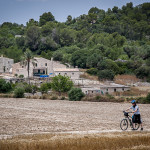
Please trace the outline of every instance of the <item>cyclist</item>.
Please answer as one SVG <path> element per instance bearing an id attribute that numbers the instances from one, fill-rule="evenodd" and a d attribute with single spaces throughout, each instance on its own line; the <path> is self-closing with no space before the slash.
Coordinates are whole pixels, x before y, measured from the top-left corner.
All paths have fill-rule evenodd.
<path id="1" fill-rule="evenodd" d="M 129 109 L 125 110 L 127 111 L 132 110 L 132 113 L 134 113 L 132 117 L 133 127 L 133 129 L 134 131 L 135 123 L 137 123 L 141 124 L 141 130 L 143 130 L 143 127 L 141 118 L 139 109 L 138 105 L 137 105 L 135 100 L 133 100 L 131 101 L 132 105 Z"/>

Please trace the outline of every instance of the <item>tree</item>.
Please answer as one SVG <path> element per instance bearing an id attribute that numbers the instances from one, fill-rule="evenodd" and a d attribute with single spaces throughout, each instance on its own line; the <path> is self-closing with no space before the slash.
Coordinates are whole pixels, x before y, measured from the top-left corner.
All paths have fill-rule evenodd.
<path id="1" fill-rule="evenodd" d="M 98 14 L 100 10 L 96 7 L 92 7 L 88 12 L 88 14 Z"/>
<path id="2" fill-rule="evenodd" d="M 26 35 L 26 46 L 27 46 L 32 50 L 34 51 L 37 50 L 40 44 L 40 31 L 39 27 L 35 26 L 32 26 L 28 28 Z"/>
<path id="3" fill-rule="evenodd" d="M 60 32 L 60 42 L 61 46 L 69 46 L 73 44 L 74 43 L 75 35 L 76 37 L 75 32 L 75 31 L 71 29 L 63 28 L 65 29 L 61 29 Z"/>
<path id="4" fill-rule="evenodd" d="M 53 90 L 59 92 L 59 95 L 61 95 L 61 92 L 67 92 L 73 87 L 73 83 L 69 77 L 67 76 L 58 75 L 58 76 L 53 77 L 52 79 L 51 86 Z"/>
<path id="5" fill-rule="evenodd" d="M 71 25 L 72 17 L 71 15 L 68 15 L 66 23 L 69 25 L 70 23 Z"/>
<path id="6" fill-rule="evenodd" d="M 48 22 L 54 21 L 55 19 L 51 12 L 45 13 L 47 12 L 43 13 L 40 17 L 39 23 L 41 27 L 42 26 L 46 24 Z"/>
<path id="7" fill-rule="evenodd" d="M 30 68 L 30 64 L 31 62 L 34 66 L 35 61 L 36 61 L 33 56 L 31 51 L 28 49 L 26 49 L 25 53 L 24 51 L 24 56 L 22 57 L 21 64 L 25 65 L 26 67 L 27 65 L 28 77 L 29 83 L 30 85 L 29 74 Z"/>
<path id="8" fill-rule="evenodd" d="M 147 77 L 149 77 L 150 73 L 150 67 L 146 66 L 142 66 L 137 69 L 135 71 L 137 77 L 143 79 Z"/>
<path id="9" fill-rule="evenodd" d="M 42 94 L 45 93 L 47 93 L 50 88 L 51 90 L 51 86 L 48 86 L 51 84 L 46 83 L 42 83 L 40 88 L 40 92 L 41 90 Z"/>
<path id="10" fill-rule="evenodd" d="M 71 59 L 72 64 L 75 68 L 77 66 L 81 68 L 86 68 L 86 65 L 88 53 L 87 49 L 82 49 L 84 50 L 78 50 L 73 53 Z"/>
<path id="11" fill-rule="evenodd" d="M 73 88 L 68 92 L 69 98 L 69 100 L 72 101 L 80 101 L 84 96 L 84 94 L 80 88 Z"/>
<path id="12" fill-rule="evenodd" d="M 56 51 L 53 53 L 53 57 L 55 61 L 62 61 L 63 57 L 63 53 L 60 51 Z"/>
<path id="13" fill-rule="evenodd" d="M 33 20 L 35 19 L 31 19 L 26 23 L 27 27 L 28 28 L 32 26 L 38 26 L 38 21 Z"/>
<path id="14" fill-rule="evenodd" d="M 52 52 L 51 51 L 47 51 L 47 52 L 42 51 L 41 53 L 41 57 L 51 60 L 52 54 Z"/>
<path id="15" fill-rule="evenodd" d="M 101 70 L 111 70 L 116 74 L 120 73 L 120 69 L 118 65 L 115 63 L 117 62 L 115 62 L 110 59 L 106 59 L 104 60 L 98 64 L 98 69 Z"/>
<path id="16" fill-rule="evenodd" d="M 101 63 L 103 59 L 104 58 L 97 53 L 95 53 L 93 54 L 87 58 L 86 66 L 90 68 L 95 67 L 95 69 L 98 65 L 98 63 Z"/>
<path id="17" fill-rule="evenodd" d="M 98 72 L 98 76 L 99 80 L 113 80 L 115 75 L 115 73 L 111 70 L 103 70 Z"/>

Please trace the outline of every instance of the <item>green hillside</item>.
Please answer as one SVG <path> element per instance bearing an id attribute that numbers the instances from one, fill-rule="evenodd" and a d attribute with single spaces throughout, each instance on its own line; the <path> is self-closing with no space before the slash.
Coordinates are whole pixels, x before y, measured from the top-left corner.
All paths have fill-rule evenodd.
<path id="1" fill-rule="evenodd" d="M 136 74 L 137 77 L 150 81 L 150 3 L 144 3 L 140 5 L 133 7 L 133 3 L 128 3 L 121 8 L 115 7 L 106 11 L 99 9 L 95 7 L 90 9 L 87 15 L 84 14 L 76 18 L 72 18 L 72 16 L 68 15 L 66 22 L 62 23 L 55 20 L 55 18 L 51 12 L 45 13 L 41 15 L 39 21 L 35 21 L 34 19 L 30 19 L 26 24 L 26 26 L 14 23 L 4 22 L 0 27 L 0 53 L 7 57 L 12 58 L 17 62 L 21 59 L 21 57 L 28 47 L 35 55 L 40 55 L 45 58 L 49 59 L 52 57 L 56 60 L 62 61 L 64 63 L 68 63 L 74 66 L 78 66 L 79 68 L 83 68 L 88 69 L 88 73 L 92 74 L 97 75 L 101 78 L 113 79 L 115 75 L 120 74 Z M 15 36 L 20 35 L 22 36 Z"/>

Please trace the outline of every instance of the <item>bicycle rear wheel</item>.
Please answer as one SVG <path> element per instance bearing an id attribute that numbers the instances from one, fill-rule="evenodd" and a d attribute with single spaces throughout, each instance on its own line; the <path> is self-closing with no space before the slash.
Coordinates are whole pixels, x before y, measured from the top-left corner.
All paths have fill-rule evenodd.
<path id="1" fill-rule="evenodd" d="M 128 122 L 127 119 L 123 119 L 120 124 L 120 128 L 124 131 L 127 130 L 128 126 Z"/>
<path id="2" fill-rule="evenodd" d="M 140 124 L 139 123 L 135 123 L 134 126 L 134 130 L 138 130 L 140 126 Z"/>

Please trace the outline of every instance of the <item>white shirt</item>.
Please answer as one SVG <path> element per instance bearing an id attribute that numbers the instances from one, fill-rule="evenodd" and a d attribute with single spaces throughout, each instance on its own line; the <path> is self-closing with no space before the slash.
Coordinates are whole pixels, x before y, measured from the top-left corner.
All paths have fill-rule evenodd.
<path id="1" fill-rule="evenodd" d="M 131 108 L 133 111 L 137 110 L 137 111 L 133 113 L 135 114 L 140 114 L 139 107 L 136 105 L 135 107 L 131 106 Z"/>

